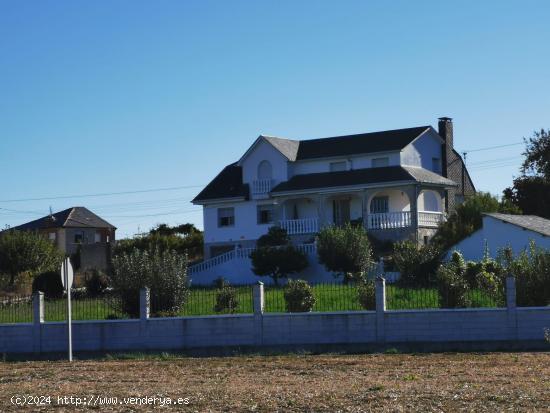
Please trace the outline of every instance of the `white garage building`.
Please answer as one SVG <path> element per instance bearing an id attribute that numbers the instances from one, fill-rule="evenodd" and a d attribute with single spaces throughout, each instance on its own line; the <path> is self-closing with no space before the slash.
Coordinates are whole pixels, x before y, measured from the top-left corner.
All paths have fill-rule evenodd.
<path id="1" fill-rule="evenodd" d="M 537 246 L 543 248 L 550 249 L 550 220 L 536 216 L 530 215 L 513 215 L 497 213 L 486 213 L 483 217 L 483 221 L 482 228 L 473 233 L 472 235 L 450 248 L 449 254 L 456 250 L 460 251 L 466 260 L 471 260 L 476 261 L 482 259 L 485 251 L 485 246 L 487 246 L 491 257 L 495 258 L 499 250 L 508 246 L 512 248 L 514 255 L 529 247 L 530 240 L 534 240 Z"/>

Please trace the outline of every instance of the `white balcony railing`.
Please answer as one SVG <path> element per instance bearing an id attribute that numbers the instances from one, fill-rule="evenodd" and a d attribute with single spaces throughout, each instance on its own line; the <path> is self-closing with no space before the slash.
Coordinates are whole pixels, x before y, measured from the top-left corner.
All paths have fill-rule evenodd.
<path id="1" fill-rule="evenodd" d="M 428 227 L 438 227 L 440 223 L 445 222 L 445 215 L 440 212 L 422 211 L 418 211 L 418 225 Z"/>
<path id="2" fill-rule="evenodd" d="M 271 190 L 273 181 L 270 179 L 265 179 L 261 180 L 254 180 L 252 183 L 252 193 L 256 195 L 265 194 L 269 193 Z"/>
<path id="3" fill-rule="evenodd" d="M 317 218 L 304 218 L 306 219 L 284 220 L 280 221 L 280 227 L 286 230 L 289 235 L 303 234 L 314 233 L 318 232 L 319 228 L 319 222 Z"/>
<path id="4" fill-rule="evenodd" d="M 401 212 L 392 212 L 371 214 L 367 215 L 367 228 L 376 230 L 385 229 L 390 229 L 410 227 L 413 224 L 412 219 L 412 215 L 410 211 L 403 211 Z M 431 227 L 436 227 L 445 220 L 445 216 L 442 212 L 418 211 L 418 226 Z"/>
<path id="5" fill-rule="evenodd" d="M 367 228 L 376 230 L 381 229 L 391 229 L 408 227 L 412 225 L 411 215 L 410 211 L 399 212 L 377 213 L 367 215 Z"/>

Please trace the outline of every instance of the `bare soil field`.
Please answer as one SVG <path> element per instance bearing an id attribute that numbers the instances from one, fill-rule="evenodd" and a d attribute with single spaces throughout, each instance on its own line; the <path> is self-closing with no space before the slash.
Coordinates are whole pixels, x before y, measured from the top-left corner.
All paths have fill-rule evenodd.
<path id="1" fill-rule="evenodd" d="M 456 354 L 406 354 L 248 356 L 217 358 L 164 357 L 136 359 L 113 359 L 66 362 L 0 362 L 0 411 L 101 411 L 124 412 L 130 411 L 267 412 L 360 412 L 367 411 L 402 412 L 455 412 L 550 411 L 550 353 L 520 353 Z M 27 396 L 50 396 L 49 404 L 44 398 L 41 405 L 29 405 L 24 409 L 12 404 L 12 396 L 20 395 L 19 400 Z M 167 396 L 173 401 L 187 398 L 188 404 L 159 406 Z M 58 396 L 74 396 L 73 403 L 59 404 Z M 157 398 L 156 405 L 152 405 L 153 396 Z M 132 402 L 129 397 L 142 398 Z"/>

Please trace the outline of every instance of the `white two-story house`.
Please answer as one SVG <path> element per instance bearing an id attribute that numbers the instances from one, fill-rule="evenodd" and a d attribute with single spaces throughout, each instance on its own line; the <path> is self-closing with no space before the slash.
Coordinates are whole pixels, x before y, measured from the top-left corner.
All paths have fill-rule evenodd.
<path id="1" fill-rule="evenodd" d="M 294 140 L 260 135 L 238 161 L 227 166 L 200 192 L 192 202 L 203 206 L 205 257 L 210 258 L 234 249 L 254 247 L 257 239 L 275 224 L 285 228 L 296 244 L 312 243 L 319 229 L 327 225 L 341 225 L 351 221 L 361 222 L 371 235 L 381 240 L 394 240 L 411 239 L 421 243 L 427 242 L 454 206 L 475 190 L 461 157 L 453 148 L 453 126 L 451 118 L 439 118 L 438 132 L 432 126 L 427 126 L 310 140 Z"/>

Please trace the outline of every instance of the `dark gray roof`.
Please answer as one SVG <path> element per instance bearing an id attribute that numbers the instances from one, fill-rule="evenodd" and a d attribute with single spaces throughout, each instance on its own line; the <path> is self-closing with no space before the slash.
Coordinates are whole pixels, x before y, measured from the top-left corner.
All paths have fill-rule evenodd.
<path id="1" fill-rule="evenodd" d="M 417 127 L 368 133 L 334 137 L 299 141 L 299 148 L 296 156 L 296 160 L 300 160 L 329 157 L 381 152 L 401 150 L 426 131 L 432 127 L 430 126 Z"/>
<path id="2" fill-rule="evenodd" d="M 550 236 L 550 220 L 538 216 L 532 215 L 514 215 L 498 213 L 487 213 L 483 214 L 505 222 L 530 230 L 541 234 L 546 236 Z"/>
<path id="3" fill-rule="evenodd" d="M 50 228 L 67 228 L 71 227 L 76 228 L 100 228 L 117 229 L 115 227 L 92 212 L 84 207 L 73 207 L 18 226 L 12 229 L 24 231 L 45 229 Z"/>
<path id="4" fill-rule="evenodd" d="M 444 186 L 456 186 L 456 183 L 434 173 L 421 168 L 397 166 L 388 166 L 390 167 L 370 168 L 360 169 L 348 171 L 330 172 L 299 175 L 293 176 L 289 181 L 283 182 L 276 186 L 271 192 L 275 194 L 289 191 L 310 190 L 325 188 L 347 186 L 363 185 L 379 183 L 398 182 L 425 183 Z"/>
<path id="5" fill-rule="evenodd" d="M 242 175 L 242 168 L 235 163 L 227 166 L 194 198 L 192 202 L 202 201 L 226 198 L 247 198 L 249 193 L 248 186 L 249 185 L 243 184 Z"/>

